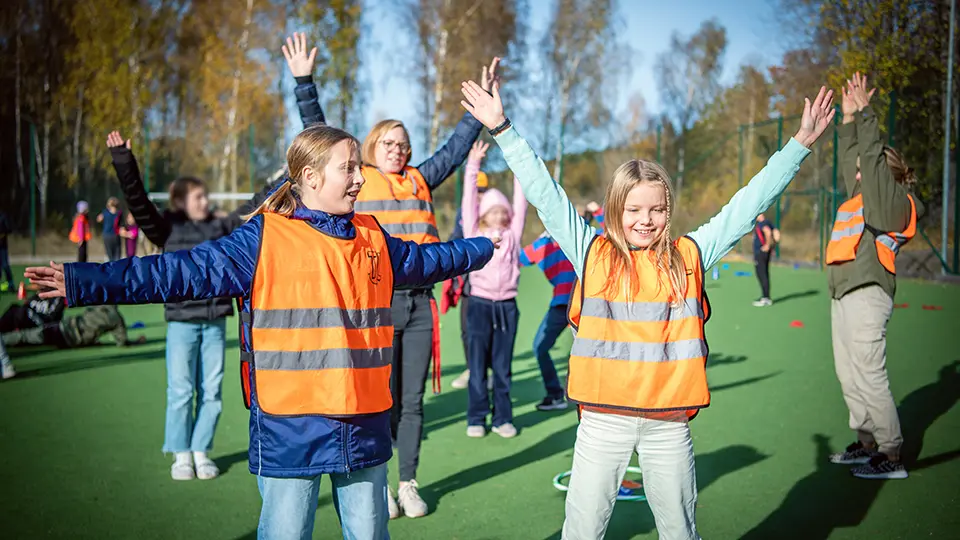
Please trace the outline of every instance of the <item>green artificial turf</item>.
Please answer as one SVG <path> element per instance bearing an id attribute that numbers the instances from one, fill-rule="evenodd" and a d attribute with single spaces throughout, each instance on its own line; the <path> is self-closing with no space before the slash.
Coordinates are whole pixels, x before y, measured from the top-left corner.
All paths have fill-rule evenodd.
<path id="1" fill-rule="evenodd" d="M 960 377 L 957 344 L 959 287 L 902 280 L 896 302 L 910 305 L 896 310 L 888 332 L 888 361 L 892 390 L 899 404 L 911 477 L 904 481 L 864 481 L 850 477 L 845 467 L 827 464 L 826 454 L 851 442 L 846 413 L 832 364 L 829 305 L 824 273 L 781 267 L 772 268 L 774 306 L 760 309 L 749 305 L 759 291 L 754 277 L 736 277 L 733 270 L 753 270 L 734 263 L 708 284 L 714 314 L 707 328 L 711 351 L 708 369 L 714 403 L 693 422 L 699 488 L 698 525 L 704 538 L 955 538 L 960 521 L 957 509 L 960 479 Z M 0 520 L 3 538 L 90 538 L 105 539 L 254 538 L 260 505 L 256 484 L 246 465 L 247 418 L 238 387 L 236 318 L 230 319 L 223 410 L 213 454 L 224 474 L 216 481 L 173 482 L 169 476 L 169 459 L 161 453 L 165 403 L 164 324 L 160 306 L 123 306 L 128 324 L 143 320 L 149 344 L 128 350 L 106 345 L 81 350 L 11 349 L 19 377 L 0 383 Z M 465 437 L 466 392 L 448 386 L 464 365 L 456 310 L 442 317 L 444 391 L 425 402 L 425 436 L 417 480 L 432 511 L 426 518 L 392 520 L 389 532 L 397 539 L 559 539 L 565 497 L 550 484 L 553 475 L 569 469 L 577 424 L 576 412 L 540 413 L 533 407 L 544 395 L 530 343 L 550 298 L 550 287 L 535 268 L 523 272 L 519 301 L 521 317 L 514 362 L 513 409 L 520 436 L 508 441 L 493 435 L 477 440 Z M 607 538 L 657 538 L 652 516 L 645 502 L 618 502 Z M 321 487 L 315 538 L 340 537 L 326 479 Z M 562 375 L 572 337 L 566 332 L 554 351 Z M 941 305 L 942 311 L 922 310 L 924 304 Z M 9 293 L 0 298 L 3 307 L 14 299 Z M 391 481 L 396 482 L 396 467 L 391 463 Z"/>

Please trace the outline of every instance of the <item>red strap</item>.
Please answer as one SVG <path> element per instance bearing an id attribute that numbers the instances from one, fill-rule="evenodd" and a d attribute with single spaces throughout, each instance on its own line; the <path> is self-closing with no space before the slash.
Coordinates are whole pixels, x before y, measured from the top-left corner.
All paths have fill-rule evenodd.
<path id="1" fill-rule="evenodd" d="M 437 303 L 435 299 L 431 298 L 430 302 L 431 306 L 433 321 L 432 347 L 433 367 L 433 377 L 432 379 L 434 396 L 441 393 L 441 361 L 440 338 L 440 323 Z"/>

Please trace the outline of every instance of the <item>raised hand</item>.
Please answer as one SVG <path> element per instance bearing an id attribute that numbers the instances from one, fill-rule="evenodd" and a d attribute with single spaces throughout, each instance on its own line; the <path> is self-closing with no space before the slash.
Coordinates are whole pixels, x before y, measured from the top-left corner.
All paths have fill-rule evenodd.
<path id="1" fill-rule="evenodd" d="M 461 101 L 461 105 L 486 127 L 492 129 L 502 124 L 505 120 L 501 98 L 499 92 L 499 84 L 495 80 L 492 86 L 492 94 L 487 92 L 473 80 L 462 83 L 461 91 L 465 99 Z"/>
<path id="2" fill-rule="evenodd" d="M 496 71 L 500 61 L 500 57 L 494 57 L 489 66 L 485 66 L 482 68 L 481 79 L 481 88 L 488 93 L 490 93 L 493 84 L 497 83 L 499 86 L 500 78 Z"/>
<path id="3" fill-rule="evenodd" d="M 282 46 L 282 51 L 291 72 L 296 78 L 313 74 L 314 64 L 318 49 L 314 46 L 308 54 L 305 34 L 295 32 L 292 37 L 286 38 L 286 44 Z"/>
<path id="4" fill-rule="evenodd" d="M 852 93 L 850 89 L 851 83 L 848 79 L 846 85 L 842 86 L 841 89 L 842 96 L 841 109 L 844 116 L 845 123 L 847 122 L 848 118 L 852 120 L 852 116 L 858 111 L 857 105 L 852 96 Z"/>
<path id="5" fill-rule="evenodd" d="M 119 131 L 114 130 L 108 134 L 107 139 L 107 144 L 108 148 L 116 148 L 124 146 L 128 149 L 132 148 L 131 147 L 131 143 L 128 138 L 125 143 Z"/>
<path id="6" fill-rule="evenodd" d="M 474 160 L 479 161 L 483 159 L 490 145 L 478 139 L 473 145 L 469 153 L 468 160 Z"/>
<path id="7" fill-rule="evenodd" d="M 804 108 L 801 120 L 801 126 L 794 138 L 808 148 L 820 137 L 832 121 L 836 111 L 833 106 L 833 91 L 822 86 L 812 105 L 808 97 L 804 99 Z"/>
<path id="8" fill-rule="evenodd" d="M 586 206 L 586 211 L 590 213 L 591 214 L 595 214 L 600 210 L 600 206 L 597 202 L 593 201 L 590 201 Z"/>
<path id="9" fill-rule="evenodd" d="M 63 265 L 51 261 L 49 267 L 29 267 L 25 269 L 24 277 L 40 288 L 39 297 L 45 299 L 59 297 L 66 297 L 65 284 L 64 280 Z"/>
<path id="10" fill-rule="evenodd" d="M 852 81 L 847 81 L 848 88 L 852 99 L 856 106 L 858 111 L 862 111 L 869 103 L 875 92 L 876 88 L 868 90 L 867 77 L 856 72 Z"/>

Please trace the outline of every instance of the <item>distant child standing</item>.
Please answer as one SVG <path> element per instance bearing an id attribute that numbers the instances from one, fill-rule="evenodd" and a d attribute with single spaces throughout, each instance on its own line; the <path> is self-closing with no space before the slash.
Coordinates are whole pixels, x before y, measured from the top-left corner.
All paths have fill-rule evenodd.
<path id="1" fill-rule="evenodd" d="M 102 231 L 104 246 L 108 261 L 113 261 L 121 259 L 120 221 L 121 215 L 119 207 L 119 200 L 115 197 L 110 197 L 106 204 L 106 208 L 96 217 L 97 223 L 102 224 Z"/>
<path id="2" fill-rule="evenodd" d="M 125 218 L 125 225 L 120 230 L 120 236 L 125 239 L 126 253 L 126 257 L 134 257 L 137 253 L 137 244 L 139 236 L 139 228 L 135 218 L 132 213 L 128 212 Z"/>
<path id="3" fill-rule="evenodd" d="M 87 262 L 88 256 L 87 248 L 89 241 L 92 237 L 88 218 L 89 206 L 86 201 L 79 201 L 76 206 L 77 212 L 74 218 L 72 227 L 69 236 L 70 241 L 78 246 L 78 251 L 77 262 Z"/>
<path id="4" fill-rule="evenodd" d="M 567 310 L 576 275 L 573 266 L 563 253 L 560 246 L 547 231 L 522 250 L 520 260 L 522 266 L 537 265 L 554 288 L 550 305 L 534 337 L 533 350 L 537 358 L 546 393 L 545 398 L 535 407 L 540 411 L 562 410 L 567 408 L 564 392 L 554 363 L 550 355 L 550 351 L 561 334 L 568 327 Z M 588 222 L 594 219 L 602 226 L 603 220 L 603 211 L 596 202 L 591 202 L 583 209 L 578 209 L 578 213 Z"/>
<path id="5" fill-rule="evenodd" d="M 769 267 L 772 249 L 775 244 L 774 235 L 774 228 L 771 222 L 767 220 L 765 214 L 761 213 L 757 218 L 753 232 L 753 249 L 756 274 L 761 287 L 761 297 L 752 304 L 756 307 L 764 307 L 772 305 L 772 301 L 770 297 L 770 288 Z"/>
<path id="6" fill-rule="evenodd" d="M 13 231 L 8 220 L 6 213 L 0 211 L 0 269 L 6 278 L 6 282 L 0 282 L 0 292 L 8 290 L 15 290 L 15 284 L 13 279 L 13 275 L 9 260 L 8 243 L 8 235 Z"/>
<path id="7" fill-rule="evenodd" d="M 519 260 L 527 203 L 515 178 L 512 205 L 503 193 L 496 189 L 488 189 L 477 204 L 477 178 L 481 162 L 490 145 L 477 141 L 470 152 L 465 170 L 463 196 L 461 205 L 464 235 L 467 239 L 480 236 L 500 240 L 500 246 L 489 264 L 471 274 L 471 289 L 467 317 L 469 324 L 467 332 L 469 380 L 468 390 L 467 435 L 471 437 L 484 437 L 486 417 L 490 412 L 489 391 L 487 387 L 487 366 L 493 370 L 493 406 L 492 431 L 507 439 L 518 433 L 513 424 L 512 405 L 510 397 L 511 366 L 519 316 L 516 299 L 519 276 Z"/>

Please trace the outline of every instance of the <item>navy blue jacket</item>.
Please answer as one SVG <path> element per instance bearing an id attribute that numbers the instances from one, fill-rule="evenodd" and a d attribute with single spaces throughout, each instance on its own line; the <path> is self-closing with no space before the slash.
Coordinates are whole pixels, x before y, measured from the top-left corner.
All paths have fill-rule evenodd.
<path id="1" fill-rule="evenodd" d="M 424 178 L 431 191 L 441 185 L 467 158 L 471 148 L 482 128 L 482 124 L 469 113 L 465 113 L 447 142 L 430 157 L 415 167 Z M 324 115 L 320 104 L 316 87 L 310 76 L 296 78 L 295 94 L 300 115 L 305 128 L 318 123 L 325 123 Z"/>
<path id="2" fill-rule="evenodd" d="M 260 251 L 263 216 L 255 216 L 227 236 L 200 244 L 192 249 L 144 257 L 135 257 L 104 264 L 76 263 L 64 265 L 67 303 L 71 306 L 110 304 L 159 303 L 215 297 L 243 297 L 242 311 L 250 313 L 249 295 Z M 330 473 L 339 473 L 376 466 L 391 458 L 390 412 L 342 418 L 313 416 L 297 417 L 274 417 L 258 409 L 255 391 L 251 397 L 249 464 L 251 473 L 269 477 L 299 477 Z M 480 268 L 490 260 L 494 251 L 493 244 L 484 237 L 444 243 L 419 244 L 394 238 L 385 233 L 396 288 L 422 288 Z M 354 215 L 336 216 L 299 207 L 292 218 L 306 221 L 321 233 L 340 238 L 354 238 L 356 233 L 351 220 Z M 243 344 L 249 343 L 250 327 L 242 322 Z"/>

